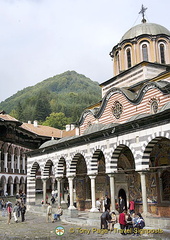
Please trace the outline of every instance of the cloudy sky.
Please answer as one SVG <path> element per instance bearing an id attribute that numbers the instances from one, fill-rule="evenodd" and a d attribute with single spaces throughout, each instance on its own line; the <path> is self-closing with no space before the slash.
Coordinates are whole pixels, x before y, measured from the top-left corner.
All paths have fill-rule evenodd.
<path id="1" fill-rule="evenodd" d="M 0 75 L 1 79 L 0 96 L 0 102 L 26 87 L 31 86 L 47 78 L 64 72 L 68 70 L 74 70 L 100 83 L 105 81 L 113 76 L 112 63 L 109 53 L 114 45 L 118 43 L 122 36 L 128 29 L 141 22 L 141 15 L 138 14 L 142 4 L 147 7 L 146 16 L 147 21 L 157 23 L 170 29 L 169 13 L 170 5 L 170 0 L 157 1 L 153 0 L 90 0 L 0 0 Z"/>

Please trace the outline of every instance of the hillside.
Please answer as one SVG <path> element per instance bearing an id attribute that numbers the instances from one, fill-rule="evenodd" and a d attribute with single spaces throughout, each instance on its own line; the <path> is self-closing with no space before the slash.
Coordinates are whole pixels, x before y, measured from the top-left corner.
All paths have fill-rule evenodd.
<path id="1" fill-rule="evenodd" d="M 39 83 L 34 86 L 28 87 L 18 92 L 4 101 L 0 103 L 0 110 L 4 110 L 5 112 L 14 116 L 18 118 L 18 120 L 26 122 L 29 120 L 35 120 L 44 121 L 49 114 L 53 112 L 63 112 L 67 118 L 70 118 L 70 121 L 77 121 L 80 116 L 81 112 L 87 107 L 97 102 L 101 99 L 101 90 L 97 83 L 88 78 L 83 75 L 79 74 L 74 71 L 68 71 L 66 72 L 47 79 Z"/>

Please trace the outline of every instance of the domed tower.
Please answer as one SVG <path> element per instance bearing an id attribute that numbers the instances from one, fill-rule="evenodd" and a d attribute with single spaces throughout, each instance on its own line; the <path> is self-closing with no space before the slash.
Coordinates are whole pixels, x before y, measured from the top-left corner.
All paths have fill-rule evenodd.
<path id="1" fill-rule="evenodd" d="M 112 87 L 132 87 L 137 84 L 141 83 L 147 79 L 151 79 L 156 76 L 165 71 L 170 65 L 170 31 L 163 26 L 155 23 L 147 23 L 144 17 L 144 10 L 143 6 L 141 12 L 143 15 L 142 23 L 135 26 L 128 30 L 123 36 L 117 45 L 113 47 L 112 52 L 111 50 L 110 55 L 113 61 L 113 67 L 114 77 L 111 79 L 101 84 L 103 96 L 105 95 L 108 90 Z"/>
<path id="2" fill-rule="evenodd" d="M 111 50 L 110 55 L 113 59 L 113 65 L 115 76 L 122 72 L 130 68 L 143 61 L 145 61 L 162 64 L 170 64 L 170 31 L 164 27 L 158 24 L 152 23 L 148 23 L 142 20 L 142 23 L 133 27 L 124 34 L 120 41 L 117 45 L 113 47 L 112 52 Z"/>

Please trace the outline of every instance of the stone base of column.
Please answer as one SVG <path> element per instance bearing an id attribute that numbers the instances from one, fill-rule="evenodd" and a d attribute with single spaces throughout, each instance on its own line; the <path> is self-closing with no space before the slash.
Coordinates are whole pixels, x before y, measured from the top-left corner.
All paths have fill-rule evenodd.
<path id="1" fill-rule="evenodd" d="M 153 216 L 152 215 L 152 214 L 148 212 L 143 212 L 141 213 L 142 217 L 146 218 L 145 217 Z"/>
<path id="2" fill-rule="evenodd" d="M 78 209 L 74 206 L 69 206 L 68 208 L 69 210 L 73 210 Z"/>
<path id="3" fill-rule="evenodd" d="M 68 213 L 69 217 L 73 218 L 77 218 L 78 216 L 78 211 L 75 207 L 73 210 L 73 208 L 69 209 L 71 208 L 68 208 Z"/>
<path id="4" fill-rule="evenodd" d="M 100 211 L 96 208 L 92 208 L 91 207 L 90 212 L 98 212 Z"/>

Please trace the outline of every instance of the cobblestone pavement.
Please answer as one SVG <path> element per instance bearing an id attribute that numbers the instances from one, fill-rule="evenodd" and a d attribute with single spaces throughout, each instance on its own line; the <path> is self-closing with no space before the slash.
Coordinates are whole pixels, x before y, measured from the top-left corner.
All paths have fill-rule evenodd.
<path id="1" fill-rule="evenodd" d="M 135 236 L 129 235 L 123 236 L 119 233 L 110 232 L 106 233 L 92 226 L 86 226 L 82 227 L 72 224 L 60 221 L 52 223 L 51 222 L 47 223 L 46 221 L 46 217 L 36 213 L 26 212 L 26 221 L 22 223 L 19 218 L 19 222 L 17 223 L 14 222 L 14 218 L 12 217 L 10 225 L 7 224 L 7 216 L 3 217 L 0 214 L 0 240 L 9 240 L 7 239 L 19 240 L 23 239 L 30 240 L 49 240 L 58 239 L 65 240 L 63 239 L 72 240 L 92 240 L 101 239 L 99 240 L 106 239 L 135 239 L 133 240 L 140 239 L 145 239 L 152 240 L 150 239 L 163 240 L 170 240 L 170 232 L 165 232 L 161 234 L 144 234 L 140 236 Z M 64 234 L 59 236 L 55 233 L 58 226 L 63 227 L 65 231 Z"/>

